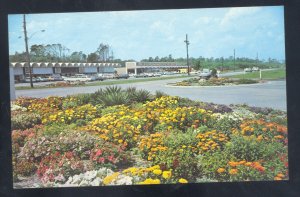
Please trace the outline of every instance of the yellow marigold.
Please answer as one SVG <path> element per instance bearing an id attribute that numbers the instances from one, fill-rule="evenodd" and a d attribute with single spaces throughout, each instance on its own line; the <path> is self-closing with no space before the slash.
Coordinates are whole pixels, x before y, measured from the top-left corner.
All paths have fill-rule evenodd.
<path id="1" fill-rule="evenodd" d="M 118 177 L 119 173 L 117 172 L 112 174 L 108 176 L 106 176 L 103 180 L 103 184 L 106 185 L 110 184 L 110 183 Z"/>
<path id="2" fill-rule="evenodd" d="M 231 169 L 229 172 L 229 174 L 233 175 L 238 173 L 238 170 L 236 169 Z"/>
<path id="3" fill-rule="evenodd" d="M 170 178 L 172 174 L 171 171 L 163 171 L 162 177 L 166 179 L 169 179 Z"/>
<path id="4" fill-rule="evenodd" d="M 138 183 L 141 184 L 160 184 L 160 180 L 158 179 L 154 179 L 148 178 L 150 179 L 146 179 L 145 181 Z"/>
<path id="5" fill-rule="evenodd" d="M 188 183 L 188 181 L 186 179 L 182 178 L 180 178 L 178 182 L 181 183 Z"/>
<path id="6" fill-rule="evenodd" d="M 153 173 L 157 175 L 158 175 L 162 174 L 162 170 L 158 169 L 154 169 L 156 170 L 153 170 Z"/>
<path id="7" fill-rule="evenodd" d="M 220 168 L 216 171 L 219 173 L 222 173 L 226 170 L 224 168 Z"/>

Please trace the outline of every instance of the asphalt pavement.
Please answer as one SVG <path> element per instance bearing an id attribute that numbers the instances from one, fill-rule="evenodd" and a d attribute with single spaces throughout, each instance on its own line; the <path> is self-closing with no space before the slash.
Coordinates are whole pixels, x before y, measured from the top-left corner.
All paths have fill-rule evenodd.
<path id="1" fill-rule="evenodd" d="M 175 87 L 169 86 L 166 84 L 184 80 L 182 78 L 180 79 L 160 80 L 156 81 L 140 82 L 128 84 L 124 84 L 116 85 L 124 88 L 131 87 L 135 87 L 138 89 L 145 89 L 153 93 L 157 90 L 161 91 L 173 96 L 185 97 L 194 100 L 217 103 L 218 104 L 247 104 L 251 106 L 264 107 L 269 107 L 282 110 L 286 110 L 286 83 L 284 80 L 278 81 L 270 81 L 258 84 L 242 85 L 233 86 L 213 87 Z M 98 89 L 108 87 L 106 86 L 87 86 L 83 87 L 71 87 L 57 88 L 20 90 L 16 90 L 16 96 L 38 97 L 40 98 L 50 96 L 64 96 L 85 93 L 92 93 L 98 90 Z"/>

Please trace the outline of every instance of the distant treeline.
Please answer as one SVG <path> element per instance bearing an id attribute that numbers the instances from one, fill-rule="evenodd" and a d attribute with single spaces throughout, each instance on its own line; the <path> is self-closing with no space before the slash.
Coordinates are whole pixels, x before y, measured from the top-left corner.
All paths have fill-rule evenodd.
<path id="1" fill-rule="evenodd" d="M 106 62 L 110 62 L 119 63 L 124 67 L 126 61 L 136 61 L 132 59 L 124 60 L 115 58 L 111 45 L 101 43 L 95 52 L 89 53 L 91 54 L 86 54 L 81 51 L 75 51 L 71 53 L 69 49 L 61 44 L 33 45 L 30 48 L 30 58 L 32 62 L 85 62 L 89 63 Z M 189 57 L 189 62 L 192 67 L 197 70 L 204 68 L 216 68 L 221 70 L 225 70 L 242 69 L 249 67 L 270 68 L 276 68 L 285 66 L 285 62 L 281 62 L 275 59 L 269 58 L 268 60 L 264 60 L 254 59 L 242 57 L 236 57 L 235 60 L 232 56 L 225 58 L 213 58 L 215 57 L 206 58 L 201 56 L 197 58 Z M 177 62 L 186 65 L 186 58 L 173 58 L 171 54 L 164 57 L 150 57 L 147 59 L 140 60 L 143 62 Z M 10 55 L 10 62 L 25 62 L 27 61 L 25 52 L 20 53 L 16 52 L 14 55 Z"/>
<path id="2" fill-rule="evenodd" d="M 196 70 L 198 70 L 204 68 L 216 68 L 222 70 L 227 70 L 242 69 L 250 67 L 269 68 L 278 68 L 282 67 L 282 69 L 285 65 L 285 62 L 282 62 L 276 59 L 269 58 L 268 60 L 250 59 L 252 58 L 238 57 L 234 59 L 233 55 L 227 58 L 220 57 L 222 58 L 213 58 L 215 57 L 205 58 L 200 56 L 199 58 L 190 57 L 189 60 L 190 65 Z M 187 64 L 187 62 L 186 58 L 174 58 L 170 55 L 165 57 L 159 58 L 157 55 L 155 58 L 151 57 L 150 58 L 141 60 L 144 62 L 163 62 L 167 61 L 172 62 L 177 62 L 180 64 Z"/>

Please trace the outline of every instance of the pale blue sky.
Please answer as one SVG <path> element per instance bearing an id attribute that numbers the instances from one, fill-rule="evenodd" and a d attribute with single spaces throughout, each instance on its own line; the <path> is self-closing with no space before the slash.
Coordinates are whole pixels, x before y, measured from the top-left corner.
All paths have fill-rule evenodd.
<path id="1" fill-rule="evenodd" d="M 186 32 L 189 36 L 190 43 L 189 48 L 190 56 L 195 57 L 228 57 L 233 55 L 233 49 L 236 48 L 236 57 L 243 57 L 256 58 L 256 53 L 258 53 L 260 59 L 275 58 L 281 60 L 285 59 L 284 36 L 284 27 L 283 6 L 274 6 L 272 7 L 221 8 L 168 10 L 136 11 L 102 12 L 46 14 L 31 14 L 27 15 L 27 20 L 28 38 L 33 33 L 42 29 L 47 30 L 43 33 L 37 33 L 29 40 L 29 44 L 49 44 L 60 43 L 71 49 L 70 53 L 77 51 L 82 51 L 87 54 L 95 51 L 101 42 L 112 46 L 115 58 L 140 60 L 145 58 L 158 56 L 161 57 L 171 54 L 175 57 L 186 57 L 186 50 L 184 41 Z M 15 51 L 21 52 L 25 50 L 24 39 L 18 39 L 19 35 L 23 37 L 22 20 L 22 15 L 9 15 L 9 53 L 14 55 Z"/>

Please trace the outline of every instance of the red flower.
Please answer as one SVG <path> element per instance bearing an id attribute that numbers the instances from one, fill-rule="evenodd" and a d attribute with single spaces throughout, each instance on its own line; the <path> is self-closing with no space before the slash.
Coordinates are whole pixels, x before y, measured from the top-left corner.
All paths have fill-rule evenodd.
<path id="1" fill-rule="evenodd" d="M 98 149 L 95 155 L 95 156 L 99 156 L 102 155 L 102 150 L 100 149 Z"/>
<path id="2" fill-rule="evenodd" d="M 104 157 L 100 157 L 98 160 L 99 163 L 104 163 L 105 159 Z"/>

